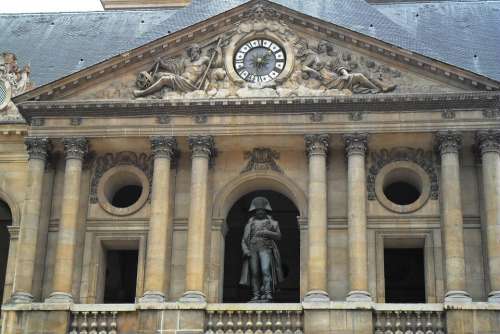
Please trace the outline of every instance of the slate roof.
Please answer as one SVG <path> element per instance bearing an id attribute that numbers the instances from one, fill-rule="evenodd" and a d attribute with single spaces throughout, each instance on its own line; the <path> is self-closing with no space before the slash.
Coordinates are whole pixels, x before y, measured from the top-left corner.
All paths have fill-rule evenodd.
<path id="1" fill-rule="evenodd" d="M 30 62 L 32 69 L 32 80 L 39 86 L 98 63 L 118 54 L 140 46 L 245 3 L 250 0 L 194 0 L 190 6 L 176 10 L 147 10 L 36 14 L 0 14 L 0 51 L 11 51 L 17 54 L 21 66 Z M 277 4 L 376 38 L 448 63 L 500 80 L 500 67 L 497 62 L 500 57 L 500 1 L 491 1 L 486 4 L 451 2 L 429 8 L 424 4 L 371 5 L 362 0 L 270 0 Z M 424 6 L 421 12 L 422 19 L 413 22 L 400 19 L 419 6 Z M 470 61 L 470 50 L 463 45 L 472 45 L 479 55 L 474 61 Z M 459 20 L 456 24 L 454 14 L 459 18 L 465 15 L 474 15 L 465 23 Z M 474 6 L 487 6 L 477 11 Z M 479 29 L 474 31 L 468 24 Z M 480 23 L 487 16 L 487 22 Z M 467 8 L 461 11 L 454 8 Z"/>

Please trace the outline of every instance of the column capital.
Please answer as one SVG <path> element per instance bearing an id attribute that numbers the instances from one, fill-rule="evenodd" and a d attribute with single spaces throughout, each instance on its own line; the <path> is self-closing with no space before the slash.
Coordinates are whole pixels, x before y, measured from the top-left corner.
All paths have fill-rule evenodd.
<path id="1" fill-rule="evenodd" d="M 481 130 L 476 133 L 476 141 L 481 153 L 484 154 L 489 152 L 498 153 L 500 154 L 500 130 L 495 130 L 489 129 L 491 130 Z"/>
<path id="2" fill-rule="evenodd" d="M 29 159 L 37 159 L 41 160 L 46 161 L 48 156 L 48 152 L 50 148 L 50 142 L 48 138 L 44 137 L 26 137 L 25 140 L 25 144 L 27 148 Z"/>
<path id="3" fill-rule="evenodd" d="M 345 148 L 347 156 L 354 155 L 365 155 L 368 149 L 368 137 L 369 137 L 368 133 L 355 133 L 351 134 L 344 134 L 343 139 L 345 144 Z"/>
<path id="4" fill-rule="evenodd" d="M 153 154 L 154 158 L 166 158 L 171 160 L 175 157 L 177 149 L 177 142 L 174 137 L 166 136 L 154 136 L 150 138 L 151 146 L 151 150 Z"/>
<path id="5" fill-rule="evenodd" d="M 83 160 L 85 156 L 88 152 L 88 140 L 83 137 L 70 137 L 66 138 L 63 138 L 64 151 L 66 159 L 74 159 Z"/>
<path id="6" fill-rule="evenodd" d="M 461 132 L 451 131 L 443 131 L 436 133 L 435 138 L 437 150 L 442 154 L 453 153 L 458 153 L 462 146 L 463 138 Z"/>
<path id="7" fill-rule="evenodd" d="M 193 156 L 197 155 L 201 156 L 205 156 L 209 158 L 213 157 L 215 154 L 215 144 L 213 136 L 207 135 L 196 135 L 192 136 L 189 136 L 188 141 L 189 146 Z"/>
<path id="8" fill-rule="evenodd" d="M 306 151 L 307 156 L 309 157 L 313 155 L 327 155 L 328 151 L 329 141 L 329 134 L 309 134 L 304 137 L 305 141 Z"/>

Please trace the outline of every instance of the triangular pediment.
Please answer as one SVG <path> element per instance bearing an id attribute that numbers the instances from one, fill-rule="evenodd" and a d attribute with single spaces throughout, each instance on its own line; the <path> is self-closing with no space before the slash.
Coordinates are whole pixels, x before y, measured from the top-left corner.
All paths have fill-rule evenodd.
<path id="1" fill-rule="evenodd" d="M 159 100 L 236 99 L 260 97 L 273 98 L 324 96 L 349 96 L 361 94 L 394 94 L 441 93 L 480 90 L 498 90 L 500 86 L 498 82 L 476 74 L 394 46 L 371 37 L 352 31 L 329 22 L 324 22 L 267 1 L 250 1 L 250 2 L 187 28 L 26 93 L 16 98 L 16 103 L 31 100 L 51 101 L 60 100 L 84 101 L 107 100 Z"/>

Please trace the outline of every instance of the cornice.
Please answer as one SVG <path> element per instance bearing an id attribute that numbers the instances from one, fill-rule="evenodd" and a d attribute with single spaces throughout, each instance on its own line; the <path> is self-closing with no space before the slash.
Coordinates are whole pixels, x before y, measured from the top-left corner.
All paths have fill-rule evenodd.
<path id="1" fill-rule="evenodd" d="M 287 98 L 220 99 L 194 100 L 129 100 L 87 101 L 29 101 L 20 103 L 17 108 L 30 124 L 33 117 L 102 117 L 160 115 L 232 114 L 293 113 L 363 112 L 420 111 L 430 110 L 477 109 L 494 109 L 500 100 L 500 92 L 463 92 L 461 93 L 435 94 L 395 94 L 329 97 Z"/>
<path id="2" fill-rule="evenodd" d="M 395 61 L 404 66 L 422 71 L 429 76 L 452 82 L 461 87 L 488 91 L 500 89 L 500 82 L 490 79 L 486 77 L 395 46 L 377 39 L 295 11 L 271 2 L 265 1 L 268 8 L 275 13 L 274 18 L 281 20 L 286 24 L 293 25 L 314 33 L 323 33 L 327 39 L 345 44 L 355 50 L 372 53 L 388 61 Z M 252 1 L 215 16 L 205 21 L 197 23 L 142 46 L 123 53 L 108 59 L 100 63 L 20 95 L 13 99 L 15 103 L 31 100 L 50 100 L 65 94 L 72 89 L 80 87 L 85 84 L 133 64 L 140 63 L 149 57 L 157 57 L 168 49 L 174 48 L 193 41 L 201 36 L 220 30 L 225 27 L 232 27 L 243 18 L 246 12 L 251 11 L 253 6 L 262 0 Z"/>

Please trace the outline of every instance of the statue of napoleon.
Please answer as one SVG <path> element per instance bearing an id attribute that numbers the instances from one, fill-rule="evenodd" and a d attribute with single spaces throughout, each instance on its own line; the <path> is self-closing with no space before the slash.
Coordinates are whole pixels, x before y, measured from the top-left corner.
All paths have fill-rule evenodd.
<path id="1" fill-rule="evenodd" d="M 269 214 L 272 210 L 269 201 L 263 197 L 257 197 L 252 200 L 249 210 L 253 215 L 246 224 L 241 244 L 244 258 L 241 275 L 240 284 L 246 286 L 251 286 L 253 295 L 250 302 L 271 302 L 278 285 L 284 280 L 279 251 L 276 242 L 281 239 L 281 234 L 278 223 Z"/>

